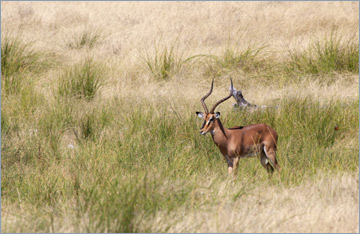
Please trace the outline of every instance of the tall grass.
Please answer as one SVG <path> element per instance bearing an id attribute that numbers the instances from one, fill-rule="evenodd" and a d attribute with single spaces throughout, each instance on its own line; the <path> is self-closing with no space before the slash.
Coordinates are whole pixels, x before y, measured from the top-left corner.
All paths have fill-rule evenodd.
<path id="1" fill-rule="evenodd" d="M 200 125 L 195 114 L 185 112 L 180 125 L 178 118 L 170 113 L 166 114 L 166 107 L 160 105 L 153 107 L 144 101 L 140 106 L 110 101 L 105 110 L 82 113 L 81 109 L 91 104 L 85 101 L 84 103 L 69 102 L 62 106 L 54 106 L 51 112 L 44 112 L 35 126 L 40 132 L 36 135 L 25 135 L 22 143 L 16 137 L 6 144 L 2 143 L 2 196 L 7 198 L 7 202 L 21 202 L 22 206 L 35 207 L 39 211 L 51 208 L 55 222 L 54 231 L 62 229 L 60 223 L 66 223 L 72 227 L 71 231 L 102 232 L 151 232 L 153 229 L 140 229 L 140 217 L 147 218 L 155 217 L 158 212 L 169 212 L 181 208 L 195 208 L 218 202 L 215 195 L 220 181 L 226 180 L 226 164 L 219 151 L 212 141 L 210 136 L 201 136 L 197 130 Z M 278 160 L 283 170 L 279 180 L 276 176 L 271 179 L 274 186 L 292 186 L 301 184 L 306 178 L 310 178 L 324 172 L 356 171 L 359 163 L 357 145 L 350 145 L 346 148 L 336 147 L 336 142 L 343 141 L 358 137 L 358 108 L 358 101 L 345 104 L 336 101 L 330 105 L 322 105 L 312 100 L 293 99 L 279 103 L 279 107 L 251 112 L 230 112 L 221 114 L 223 123 L 226 127 L 263 122 L 273 127 L 279 133 L 278 152 Z M 236 200 L 252 191 L 250 184 L 258 186 L 270 183 L 266 173 L 257 159 L 242 159 L 239 176 L 236 180 L 234 199 Z M 51 231 L 51 220 L 40 214 L 42 222 L 31 217 L 24 217 L 30 225 L 22 226 L 33 231 Z M 81 137 L 74 149 L 66 150 L 61 144 L 68 128 L 80 129 Z M 205 186 L 212 198 L 208 199 L 206 194 L 193 195 L 199 186 Z M 208 185 L 202 184 L 209 178 L 214 181 Z M 341 127 L 339 131 L 334 130 L 335 123 Z M 245 189 L 239 185 L 249 184 Z M 69 216 L 69 221 L 60 221 Z M 106 129 L 107 134 L 99 136 Z M 19 131 L 14 129 L 6 131 Z"/>

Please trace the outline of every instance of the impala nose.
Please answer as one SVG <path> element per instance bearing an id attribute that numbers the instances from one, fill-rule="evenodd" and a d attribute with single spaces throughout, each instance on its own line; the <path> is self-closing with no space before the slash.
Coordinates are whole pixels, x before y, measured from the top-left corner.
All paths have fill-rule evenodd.
<path id="1" fill-rule="evenodd" d="M 205 133 L 202 131 L 200 131 L 201 136 L 202 135 L 205 135 L 206 133 L 205 131 Z"/>

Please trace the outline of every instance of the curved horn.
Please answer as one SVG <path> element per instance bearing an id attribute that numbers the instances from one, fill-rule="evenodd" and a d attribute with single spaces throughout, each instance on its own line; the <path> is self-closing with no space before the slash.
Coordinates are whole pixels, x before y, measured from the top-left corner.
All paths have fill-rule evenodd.
<path id="1" fill-rule="evenodd" d="M 213 84 L 214 80 L 213 78 L 211 85 L 210 91 L 201 99 L 202 104 L 206 113 L 209 113 L 208 109 L 204 101 L 212 92 L 213 88 Z"/>
<path id="2" fill-rule="evenodd" d="M 233 92 L 232 93 L 233 88 L 233 84 L 232 79 L 230 76 L 231 83 L 230 94 L 226 97 L 220 100 L 214 105 L 210 111 L 210 113 L 214 113 L 215 108 L 221 103 L 225 101 L 231 97 Z"/>

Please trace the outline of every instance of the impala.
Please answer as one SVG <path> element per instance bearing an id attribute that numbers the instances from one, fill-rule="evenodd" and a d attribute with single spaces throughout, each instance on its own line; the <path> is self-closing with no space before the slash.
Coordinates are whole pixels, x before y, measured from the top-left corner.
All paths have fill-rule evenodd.
<path id="1" fill-rule="evenodd" d="M 201 100 L 205 112 L 196 112 L 197 116 L 204 120 L 202 127 L 200 129 L 200 133 L 204 135 L 209 132 L 211 135 L 214 142 L 225 158 L 228 166 L 228 174 L 235 173 L 238 166 L 240 158 L 249 157 L 260 155 L 260 161 L 262 165 L 269 173 L 273 173 L 274 168 L 280 173 L 280 167 L 276 159 L 277 140 L 278 138 L 276 131 L 269 126 L 263 123 L 255 124 L 242 127 L 224 128 L 220 120 L 220 112 L 214 112 L 217 106 L 231 97 L 233 89 L 233 83 L 230 77 L 231 85 L 230 94 L 226 97 L 220 100 L 213 106 L 209 112 L 204 100 L 212 93 L 214 80 L 212 81 L 210 90 Z"/>

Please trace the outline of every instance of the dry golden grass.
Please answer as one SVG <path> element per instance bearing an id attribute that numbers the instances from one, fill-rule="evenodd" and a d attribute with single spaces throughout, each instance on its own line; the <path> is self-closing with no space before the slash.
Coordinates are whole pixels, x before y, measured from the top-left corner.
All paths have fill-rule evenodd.
<path id="1" fill-rule="evenodd" d="M 150 218 L 138 213 L 134 221 L 139 230 L 150 230 L 154 232 L 206 232 L 227 232 L 234 233 L 243 232 L 247 233 L 260 232 L 270 233 L 287 232 L 303 233 L 310 232 L 334 232 L 355 233 L 359 232 L 359 210 L 357 204 L 359 204 L 359 181 L 358 174 L 351 174 L 334 175 L 324 174 L 320 175 L 314 180 L 305 180 L 301 185 L 290 188 L 267 185 L 263 187 L 256 187 L 244 184 L 235 184 L 243 193 L 234 200 L 237 195 L 232 188 L 233 184 L 232 178 L 216 184 L 218 190 L 214 193 L 210 186 L 217 178 L 209 178 L 193 191 L 190 199 L 200 196 L 204 197 L 200 204 L 178 209 L 174 212 L 158 212 L 155 216 Z M 34 214 L 34 209 L 25 205 L 8 205 L 5 199 L 2 209 L 2 229 L 14 232 L 33 231 L 33 224 L 23 221 L 30 220 L 35 223 L 39 223 L 48 218 L 47 212 L 52 212 L 50 206 L 42 215 L 38 210 Z M 76 215 L 75 201 L 67 201 L 55 217 L 49 229 L 58 232 L 87 232 L 86 228 L 89 224 L 88 213 L 82 214 L 79 224 L 75 226 L 71 217 Z M 163 189 L 167 189 L 166 184 Z"/>
<path id="2" fill-rule="evenodd" d="M 215 232 L 219 233 L 224 232 L 236 233 L 241 232 L 249 233 L 260 232 L 276 233 L 281 232 L 293 232 L 297 233 L 306 232 L 359 232 L 359 227 L 358 223 L 353 221 L 359 218 L 359 211 L 358 207 L 353 205 L 359 203 L 359 194 L 358 179 L 357 175 L 352 175 L 347 174 L 339 176 L 323 175 L 318 177 L 315 183 L 312 181 L 306 181 L 299 186 L 291 188 L 271 187 L 273 186 L 258 187 L 250 192 L 247 192 L 235 201 L 231 199 L 235 195 L 231 189 L 232 181 L 223 182 L 219 187 L 217 196 L 219 200 L 217 204 L 213 206 L 203 206 L 199 209 L 186 209 L 168 214 L 160 214 L 152 220 L 140 221 L 140 225 L 151 225 L 151 230 L 158 232 L 162 232 L 168 228 L 167 232 Z M 198 193 L 207 193 L 206 189 L 202 191 L 199 189 Z M 246 191 L 250 188 L 243 185 Z"/>
<path id="3" fill-rule="evenodd" d="M 177 74 L 173 83 L 168 83 L 165 88 L 153 82 L 140 58 L 148 52 L 153 54 L 155 45 L 176 45 L 179 52 L 189 56 L 199 54 L 211 54 L 220 55 L 228 44 L 245 48 L 249 45 L 267 45 L 273 56 L 283 57 L 289 49 L 306 47 L 311 41 L 333 32 L 342 35 L 358 35 L 358 24 L 359 6 L 357 2 L 192 2 L 25 2 L 4 2 L 2 8 L 2 33 L 14 35 L 19 34 L 28 41 L 34 42 L 34 46 L 43 50 L 55 52 L 65 64 L 73 64 L 89 55 L 114 66 L 107 84 L 102 91 L 104 96 L 123 95 L 132 95 L 132 89 L 142 93 L 144 97 L 151 98 L 160 88 L 166 96 L 176 97 L 180 94 L 172 92 L 177 89 L 185 97 L 196 101 L 201 93 L 208 89 L 210 77 L 204 76 L 201 64 L 195 65 L 201 69 L 191 67 L 190 71 L 184 70 Z M 295 91 L 301 96 L 315 96 L 315 98 L 358 98 L 358 80 L 356 75 L 349 85 L 339 81 L 329 87 L 306 82 L 301 92 Z M 264 85 L 252 82 L 246 74 L 233 74 L 236 88 L 242 89 L 245 84 L 247 96 L 252 98 L 256 102 L 268 102 L 288 94 L 293 95 L 294 88 L 290 86 L 283 90 L 276 90 L 279 84 L 275 83 L 268 88 Z M 93 49 L 70 49 L 67 45 L 73 38 L 87 30 L 99 31 L 101 38 Z M 55 78 L 52 70 L 39 84 L 46 92 L 49 82 Z M 220 90 L 227 89 L 228 84 L 217 84 Z M 335 90 L 340 92 L 325 92 Z M 265 92 L 270 94 L 264 96 Z"/>
<path id="4" fill-rule="evenodd" d="M 161 38 L 161 42 L 168 43 L 178 39 L 184 47 L 192 51 L 220 51 L 229 38 L 234 38 L 236 43 L 246 45 L 251 43 L 268 44 L 272 45 L 277 49 L 307 45 L 312 36 L 319 36 L 332 30 L 347 33 L 354 33 L 358 26 L 358 15 L 359 11 L 357 2 L 314 2 L 310 3 L 296 2 L 176 2 L 76 2 L 4 2 L 2 9 L 2 25 L 4 31 L 22 28 L 29 39 L 41 38 L 42 47 L 63 49 L 61 41 L 70 37 L 74 33 L 87 28 L 97 28 L 102 30 L 106 36 L 105 42 L 97 49 L 97 53 L 107 58 L 135 51 L 140 47 L 146 48 L 155 44 Z M 62 52 L 72 53 L 66 50 Z"/>

